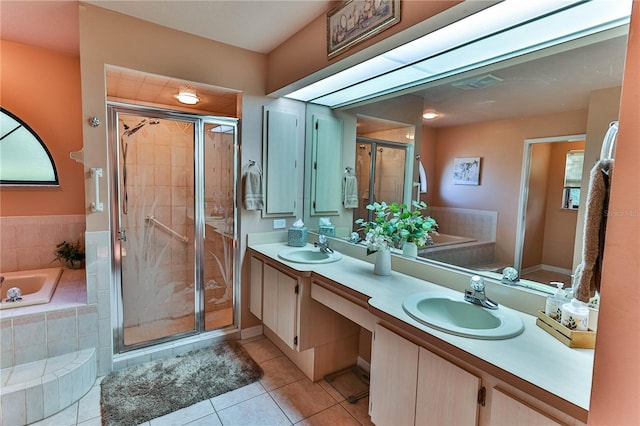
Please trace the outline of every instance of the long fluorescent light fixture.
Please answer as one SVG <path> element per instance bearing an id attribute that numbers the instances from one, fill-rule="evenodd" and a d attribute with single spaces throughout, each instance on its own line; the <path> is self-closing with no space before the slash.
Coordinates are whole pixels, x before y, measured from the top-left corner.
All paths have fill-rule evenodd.
<path id="1" fill-rule="evenodd" d="M 328 106 L 334 108 L 345 106 L 501 61 L 629 23 L 632 0 L 620 1 L 599 0 L 576 1 L 545 0 L 541 1 L 506 0 L 366 61 L 289 94 L 284 97 Z"/>

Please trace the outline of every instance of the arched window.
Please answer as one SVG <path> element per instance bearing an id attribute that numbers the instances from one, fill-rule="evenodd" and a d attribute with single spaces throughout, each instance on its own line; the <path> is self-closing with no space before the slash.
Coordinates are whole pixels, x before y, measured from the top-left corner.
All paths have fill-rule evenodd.
<path id="1" fill-rule="evenodd" d="M 0 107 L 0 185 L 25 186 L 38 185 L 47 186 L 59 186 L 58 174 L 51 154 L 39 136 L 21 119 L 4 108 Z"/>

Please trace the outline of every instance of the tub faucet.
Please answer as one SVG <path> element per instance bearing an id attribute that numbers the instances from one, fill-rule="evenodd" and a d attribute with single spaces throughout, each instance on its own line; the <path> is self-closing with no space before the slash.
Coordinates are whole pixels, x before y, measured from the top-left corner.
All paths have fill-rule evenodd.
<path id="1" fill-rule="evenodd" d="M 498 304 L 486 297 L 484 289 L 485 289 L 484 279 L 477 275 L 474 275 L 471 279 L 470 283 L 471 289 L 467 289 L 465 292 L 464 299 L 469 302 L 475 304 L 482 306 L 486 308 L 494 310 L 498 308 Z"/>
<path id="2" fill-rule="evenodd" d="M 319 241 L 315 243 L 314 244 L 315 247 L 319 247 L 320 251 L 320 252 L 328 254 L 334 253 L 333 249 L 330 248 L 327 239 L 325 235 L 319 235 Z"/>

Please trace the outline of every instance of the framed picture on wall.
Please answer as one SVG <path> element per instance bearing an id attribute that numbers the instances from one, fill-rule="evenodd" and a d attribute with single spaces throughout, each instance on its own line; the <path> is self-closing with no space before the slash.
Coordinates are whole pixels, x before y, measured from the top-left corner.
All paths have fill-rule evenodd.
<path id="1" fill-rule="evenodd" d="M 368 38 L 400 21 L 400 0 L 346 0 L 327 13 L 327 51 L 329 59 L 336 56 L 355 44 Z"/>
<path id="2" fill-rule="evenodd" d="M 481 161 L 481 157 L 459 157 L 454 159 L 453 182 L 456 185 L 480 185 Z"/>

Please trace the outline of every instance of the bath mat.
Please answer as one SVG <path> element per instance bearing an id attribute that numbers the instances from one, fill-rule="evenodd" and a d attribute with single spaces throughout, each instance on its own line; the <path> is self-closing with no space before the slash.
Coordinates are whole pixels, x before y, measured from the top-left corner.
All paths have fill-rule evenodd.
<path id="1" fill-rule="evenodd" d="M 101 381 L 101 403 L 102 423 L 106 426 L 136 425 L 238 388 L 259 380 L 264 373 L 238 342 L 228 342 L 197 350 L 163 360 L 157 360 L 110 373 Z"/>

